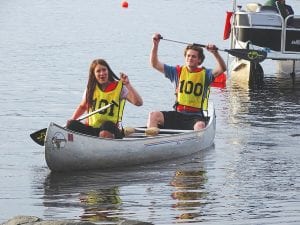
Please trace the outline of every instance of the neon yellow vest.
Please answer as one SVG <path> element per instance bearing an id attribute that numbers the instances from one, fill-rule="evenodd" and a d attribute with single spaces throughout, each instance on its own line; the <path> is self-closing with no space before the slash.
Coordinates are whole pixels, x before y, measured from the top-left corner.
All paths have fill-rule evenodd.
<path id="1" fill-rule="evenodd" d="M 202 105 L 202 110 L 208 110 L 208 102 L 210 91 L 210 87 L 207 88 L 206 97 L 204 97 Z"/>
<path id="2" fill-rule="evenodd" d="M 205 90 L 207 87 L 205 86 L 206 80 L 206 69 L 202 68 L 194 72 L 189 72 L 187 67 L 183 66 L 180 73 L 179 80 L 179 84 L 177 92 L 177 102 L 181 105 L 183 105 L 201 109 L 203 110 L 207 110 L 209 89 Z"/>
<path id="3" fill-rule="evenodd" d="M 93 115 L 88 118 L 88 125 L 97 128 L 99 128 L 104 121 L 111 121 L 115 123 L 116 124 L 122 120 L 122 117 L 125 104 L 125 100 L 121 98 L 121 94 L 122 88 L 123 86 L 122 81 L 118 81 L 117 85 L 111 90 L 107 91 L 108 87 L 107 86 L 106 91 L 103 91 L 96 85 L 93 96 L 93 103 L 91 107 L 89 108 L 89 112 L 91 112 L 111 103 L 115 103 L 112 106 L 100 112 Z M 110 85 L 115 85 L 115 83 L 111 83 Z"/>

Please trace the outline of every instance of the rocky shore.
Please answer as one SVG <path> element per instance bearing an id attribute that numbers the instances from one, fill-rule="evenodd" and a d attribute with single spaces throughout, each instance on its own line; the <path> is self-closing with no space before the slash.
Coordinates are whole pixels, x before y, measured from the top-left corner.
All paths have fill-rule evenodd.
<path id="1" fill-rule="evenodd" d="M 96 224 L 91 222 L 87 222 L 71 220 L 43 220 L 40 218 L 33 216 L 16 216 L 1 224 L 2 225 L 96 225 Z M 154 225 L 151 223 L 138 221 L 132 220 L 123 220 L 116 224 L 119 225 Z"/>

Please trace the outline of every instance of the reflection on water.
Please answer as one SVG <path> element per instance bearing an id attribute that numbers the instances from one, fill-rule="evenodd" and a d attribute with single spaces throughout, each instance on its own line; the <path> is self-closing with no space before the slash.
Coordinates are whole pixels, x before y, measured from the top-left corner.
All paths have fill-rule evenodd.
<path id="1" fill-rule="evenodd" d="M 172 206 L 180 212 L 182 213 L 175 218 L 180 222 L 191 222 L 196 220 L 199 221 L 201 220 L 202 212 L 201 207 L 205 204 L 206 200 L 205 199 L 207 195 L 204 184 L 207 182 L 206 172 L 202 170 L 200 171 L 186 171 L 180 170 L 176 172 L 174 178 L 170 184 L 175 187 L 175 191 L 172 194 L 172 198 L 178 201 Z"/>
<path id="2" fill-rule="evenodd" d="M 82 221 L 101 222 L 103 221 L 108 222 L 116 222 L 121 219 L 117 216 L 119 208 L 122 203 L 119 193 L 118 186 L 112 186 L 107 179 L 103 179 L 102 173 L 68 174 L 56 174 L 50 173 L 46 179 L 44 185 L 44 206 L 50 209 L 61 208 L 70 209 L 75 208 L 82 209 L 77 217 Z"/>
<path id="3" fill-rule="evenodd" d="M 43 204 L 45 208 L 45 215 L 50 218 L 54 215 L 58 216 L 59 214 L 66 215 L 66 212 L 72 212 L 72 217 L 84 221 L 96 222 L 99 224 L 116 224 L 128 218 L 140 218 L 139 221 L 148 221 L 146 220 L 161 221 L 154 224 L 169 224 L 179 222 L 185 222 L 194 223 L 201 220 L 202 214 L 202 207 L 206 202 L 207 191 L 204 186 L 207 181 L 206 173 L 201 162 L 206 152 L 201 152 L 185 158 L 181 159 L 133 168 L 122 171 L 90 171 L 71 173 L 50 173 L 46 178 L 42 187 L 43 193 Z M 163 212 L 160 209 L 162 206 Z"/>
<path id="4" fill-rule="evenodd" d="M 233 84 L 230 94 L 230 108 L 231 112 L 230 114 L 233 120 L 238 120 L 241 122 L 248 122 L 253 126 L 260 126 L 273 128 L 281 125 L 287 127 L 291 125 L 299 127 L 300 123 L 298 116 L 300 112 L 300 81 L 293 87 L 290 80 L 286 79 L 282 79 L 266 78 L 264 88 L 253 90 L 248 90 L 243 87 L 241 87 L 237 84 Z"/>
<path id="5" fill-rule="evenodd" d="M 92 172 L 64 173 L 50 173 L 47 177 L 44 183 L 44 206 L 50 210 L 53 209 L 53 212 L 48 213 L 55 213 L 55 209 L 64 208 L 68 209 L 77 208 L 80 213 L 76 217 L 83 221 L 100 222 L 112 222 L 113 225 L 121 219 L 118 215 L 122 201 L 120 196 L 118 183 L 113 182 L 113 178 L 121 177 L 125 175 L 121 173 L 115 173 L 116 176 L 110 176 L 110 173 Z M 128 177 L 127 182 L 134 178 Z M 125 180 L 124 183 L 120 183 L 120 185 L 125 185 Z"/>
<path id="6" fill-rule="evenodd" d="M 266 77 L 264 87 L 260 89 L 250 90 L 236 83 L 232 84 L 229 95 L 230 96 L 229 101 L 229 120 L 232 126 L 238 127 L 238 137 L 234 140 L 236 144 L 243 146 L 247 149 L 252 149 L 249 145 L 260 150 L 267 149 L 278 154 L 290 146 L 297 146 L 299 142 L 300 128 L 300 120 L 299 116 L 300 112 L 300 82 L 297 82 L 295 86 L 293 87 L 290 79 L 286 78 L 286 79 L 270 77 Z"/>
<path id="7" fill-rule="evenodd" d="M 119 191 L 118 187 L 111 187 L 111 188 L 96 190 L 92 190 L 85 193 L 81 193 L 79 199 L 84 205 L 84 212 L 82 216 L 81 215 L 82 220 L 94 222 L 107 221 L 118 221 L 119 219 L 113 215 L 119 208 L 122 203 L 121 199 L 119 196 Z"/>

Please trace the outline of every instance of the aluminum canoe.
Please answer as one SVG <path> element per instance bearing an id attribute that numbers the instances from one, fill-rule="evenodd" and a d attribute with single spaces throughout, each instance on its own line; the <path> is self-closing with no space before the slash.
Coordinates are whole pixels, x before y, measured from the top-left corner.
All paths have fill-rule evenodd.
<path id="1" fill-rule="evenodd" d="M 45 156 L 46 162 L 51 171 L 96 170 L 114 168 L 119 168 L 137 165 L 152 163 L 159 161 L 183 157 L 205 149 L 211 146 L 214 140 L 216 128 L 216 119 L 215 110 L 212 103 L 210 103 L 207 114 L 209 120 L 206 128 L 200 131 L 186 130 L 161 130 L 160 134 L 156 136 L 146 136 L 141 128 L 129 136 L 122 139 L 105 139 L 82 134 L 67 129 L 53 122 L 50 123 L 46 133 L 45 144 Z"/>

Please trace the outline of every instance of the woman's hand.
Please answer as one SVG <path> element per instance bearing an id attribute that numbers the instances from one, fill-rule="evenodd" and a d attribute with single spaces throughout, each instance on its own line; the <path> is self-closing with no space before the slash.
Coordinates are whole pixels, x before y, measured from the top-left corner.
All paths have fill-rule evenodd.
<path id="1" fill-rule="evenodd" d="M 120 74 L 120 78 L 122 82 L 124 85 L 128 85 L 130 83 L 129 80 L 128 76 L 124 73 L 121 72 Z"/>

